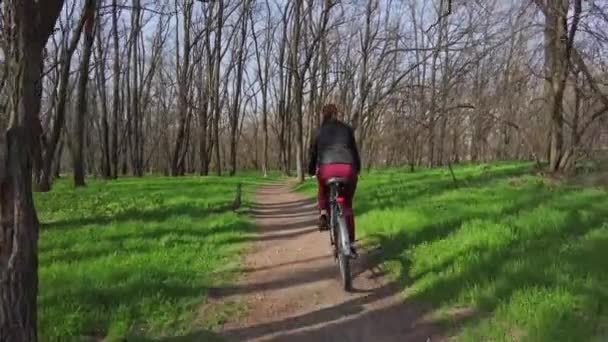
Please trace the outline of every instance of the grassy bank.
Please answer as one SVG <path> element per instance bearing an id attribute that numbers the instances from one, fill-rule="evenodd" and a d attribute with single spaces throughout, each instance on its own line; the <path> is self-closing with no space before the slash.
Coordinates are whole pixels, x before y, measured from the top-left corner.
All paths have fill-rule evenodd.
<path id="1" fill-rule="evenodd" d="M 41 341 L 74 340 L 83 336 L 94 337 L 108 336 L 111 341 L 129 336 L 128 341 L 170 335 L 186 335 L 193 329 L 211 329 L 227 315 L 233 315 L 241 309 L 238 304 L 229 305 L 205 314 L 200 313 L 200 307 L 205 301 L 207 289 L 233 279 L 238 266 L 239 254 L 247 244 L 242 242 L 252 229 L 252 223 L 243 213 L 231 211 L 230 205 L 235 195 L 236 183 L 243 182 L 244 207 L 248 206 L 252 191 L 258 181 L 255 177 L 220 178 L 215 177 L 201 178 L 196 177 L 172 178 L 151 177 L 142 179 L 125 179 L 109 182 L 91 180 L 86 188 L 74 190 L 67 181 L 60 181 L 50 193 L 36 195 L 36 203 L 41 221 L 39 319 Z"/>
<path id="2" fill-rule="evenodd" d="M 380 260 L 386 264 L 391 276 L 402 285 L 406 297 L 434 304 L 434 317 L 453 329 L 451 333 L 463 341 L 602 341 L 608 339 L 608 270 L 605 266 L 608 255 L 608 194 L 605 190 L 558 185 L 529 174 L 529 165 L 506 164 L 455 167 L 458 188 L 447 170 L 425 170 L 413 173 L 403 170 L 380 171 L 364 174 L 360 181 L 355 203 L 359 236 L 382 246 Z M 314 182 L 308 182 L 299 189 L 312 195 L 315 190 Z"/>

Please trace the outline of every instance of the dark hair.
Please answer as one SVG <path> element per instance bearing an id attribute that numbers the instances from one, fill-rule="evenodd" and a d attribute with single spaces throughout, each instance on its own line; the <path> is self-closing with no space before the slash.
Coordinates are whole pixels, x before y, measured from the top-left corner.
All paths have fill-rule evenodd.
<path id="1" fill-rule="evenodd" d="M 329 122 L 329 121 L 338 119 L 338 110 L 336 105 L 331 103 L 325 105 L 322 110 L 322 122 L 324 123 Z"/>

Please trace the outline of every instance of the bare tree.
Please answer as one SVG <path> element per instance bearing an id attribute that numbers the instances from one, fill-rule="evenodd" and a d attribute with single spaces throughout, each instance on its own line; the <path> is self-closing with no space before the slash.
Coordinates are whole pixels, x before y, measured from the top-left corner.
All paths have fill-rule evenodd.
<path id="1" fill-rule="evenodd" d="M 483 161 L 518 158 L 549 162 L 552 172 L 573 171 L 579 160 L 604 146 L 604 121 L 608 100 L 602 80 L 607 63 L 599 52 L 607 46 L 605 4 L 571 0 L 556 2 L 516 0 L 506 4 L 496 0 L 467 4 L 445 0 L 430 2 L 424 0 L 348 2 L 302 0 L 245 2 L 180 0 L 150 3 L 139 0 L 107 1 L 97 6 L 93 40 L 80 45 L 80 32 L 86 28 L 86 12 L 77 17 L 87 0 L 73 0 L 65 7 L 60 25 L 46 51 L 40 120 L 34 128 L 40 132 L 40 151 L 32 155 L 38 190 L 49 190 L 58 165 L 65 172 L 86 173 L 74 165 L 59 162 L 65 149 L 76 156 L 82 150 L 82 168 L 87 174 L 116 177 L 121 173 L 137 175 L 153 172 L 180 175 L 196 171 L 205 176 L 211 169 L 232 174 L 243 168 L 257 168 L 265 175 L 274 167 L 288 174 L 295 169 L 300 180 L 303 176 L 303 159 L 319 120 L 319 111 L 326 101 L 336 102 L 356 131 L 365 166 L 409 164 L 412 169 L 421 164 L 440 166 L 462 161 Z M 0 110 L 9 107 L 9 63 L 0 62 Z M 1 30 L 0 49 L 6 50 L 9 35 Z M 79 55 L 79 67 L 71 66 L 73 54 Z M 81 88 L 91 78 L 97 86 Z M 85 53 L 89 42 L 94 62 Z M 536 22 L 545 18 L 542 32 Z"/>
<path id="2" fill-rule="evenodd" d="M 118 27 L 118 5 L 117 0 L 112 0 L 112 37 L 114 54 L 113 55 L 113 83 L 112 106 L 112 123 L 111 146 L 111 150 L 112 178 L 118 178 L 119 160 L 118 134 L 120 107 L 120 51 Z"/>
<path id="3" fill-rule="evenodd" d="M 37 341 L 37 311 L 36 307 L 38 282 L 37 271 L 38 260 L 37 247 L 39 225 L 32 197 L 32 157 L 36 152 L 40 132 L 35 127 L 39 124 L 38 117 L 41 105 L 41 92 L 43 61 L 43 49 L 52 32 L 63 5 L 62 0 L 52 0 L 41 2 L 30 0 L 7 0 L 3 2 L 6 22 L 2 25 L 9 37 L 7 49 L 9 100 L 9 120 L 0 122 L 0 129 L 3 133 L 0 137 L 0 220 L 2 224 L 0 230 L 0 299 L 0 341 Z"/>
<path id="4" fill-rule="evenodd" d="M 87 0 L 85 4 L 85 17 L 83 53 L 79 70 L 78 90 L 76 109 L 74 117 L 73 133 L 74 137 L 71 148 L 73 157 L 74 183 L 77 187 L 85 185 L 85 166 L 84 162 L 85 134 L 85 126 L 87 110 L 87 86 L 89 78 L 89 65 L 92 52 L 92 48 L 95 38 L 95 32 L 96 0 Z"/>
<path id="5" fill-rule="evenodd" d="M 231 167 L 230 174 L 235 176 L 237 169 L 237 135 L 238 131 L 241 102 L 240 103 L 241 97 L 245 58 L 245 50 L 247 38 L 250 4 L 250 0 L 243 0 L 242 5 L 240 24 L 241 34 L 236 55 L 236 65 L 237 65 L 235 90 L 233 96 L 234 97 L 232 109 L 230 113 L 230 126 L 231 132 L 230 136 L 231 162 Z"/>
<path id="6" fill-rule="evenodd" d="M 263 64 L 260 52 L 260 45 L 258 42 L 258 36 L 255 28 L 255 24 L 253 16 L 253 11 L 250 12 L 250 18 L 251 28 L 254 44 L 254 49 L 257 65 L 258 78 L 261 90 L 262 106 L 263 145 L 262 160 L 262 172 L 266 178 L 268 174 L 268 144 L 269 140 L 268 133 L 268 100 L 270 64 L 270 59 L 272 51 L 272 38 L 276 30 L 272 28 L 272 24 L 270 12 L 271 12 L 269 1 L 265 1 L 267 16 L 267 20 L 265 29 L 264 46 L 264 51 L 265 59 Z"/>
<path id="7" fill-rule="evenodd" d="M 303 134 L 304 130 L 303 121 L 303 100 L 305 76 L 309 70 L 312 60 L 322 38 L 326 33 L 331 9 L 336 5 L 332 0 L 326 0 L 320 16 L 318 25 L 311 30 L 312 36 L 310 41 L 304 50 L 304 55 L 300 55 L 302 17 L 306 17 L 312 21 L 312 11 L 309 11 L 309 16 L 302 16 L 303 0 L 294 0 L 294 16 L 291 39 L 290 58 L 290 71 L 293 76 L 292 80 L 293 96 L 293 111 L 296 121 L 296 167 L 298 180 L 304 182 L 304 171 L 303 167 L 304 159 L 304 138 Z M 313 5 L 313 1 L 308 3 L 309 8 Z M 302 62 L 299 61 L 302 56 Z"/>
<path id="8" fill-rule="evenodd" d="M 70 85 L 70 74 L 73 55 L 78 45 L 87 17 L 87 12 L 83 10 L 77 25 L 71 34 L 71 39 L 68 44 L 67 39 L 70 35 L 67 30 L 62 34 L 66 41 L 63 43 L 59 53 L 60 73 L 58 84 L 58 88 L 57 101 L 54 112 L 54 119 L 47 138 L 43 140 L 47 143 L 42 144 L 43 149 L 41 174 L 38 180 L 37 191 L 48 191 L 51 189 L 52 177 L 52 166 L 56 156 L 56 152 L 65 122 L 67 102 L 67 97 Z"/>
<path id="9" fill-rule="evenodd" d="M 214 108 L 214 117 L 213 128 L 215 151 L 215 159 L 217 176 L 222 174 L 222 167 L 220 153 L 220 133 L 219 129 L 220 125 L 221 110 L 220 89 L 220 77 L 222 53 L 222 33 L 224 22 L 224 0 L 219 0 L 217 3 L 217 8 L 215 34 L 215 57 L 213 70 L 214 72 L 213 78 L 214 82 L 213 98 Z"/>
<path id="10" fill-rule="evenodd" d="M 178 108 L 179 117 L 176 140 L 172 160 L 172 176 L 183 174 L 183 162 L 182 158 L 185 145 L 186 132 L 188 128 L 187 125 L 189 121 L 188 101 L 190 78 L 190 64 L 192 48 L 191 39 L 191 31 L 194 1 L 192 0 L 185 0 L 181 5 L 183 13 L 183 20 L 182 24 L 183 36 L 183 52 L 180 61 L 178 53 L 177 73 L 179 81 L 178 87 L 179 91 L 178 100 L 179 101 Z"/>
<path id="11" fill-rule="evenodd" d="M 112 175 L 111 167 L 110 134 L 108 100 L 106 84 L 106 73 L 107 51 L 109 51 L 109 44 L 105 44 L 103 40 L 103 24 L 101 20 L 100 10 L 101 6 L 98 6 L 96 36 L 97 52 L 95 67 L 95 72 L 97 88 L 102 115 L 101 122 L 101 152 L 102 156 L 101 160 L 103 178 L 110 179 Z"/>

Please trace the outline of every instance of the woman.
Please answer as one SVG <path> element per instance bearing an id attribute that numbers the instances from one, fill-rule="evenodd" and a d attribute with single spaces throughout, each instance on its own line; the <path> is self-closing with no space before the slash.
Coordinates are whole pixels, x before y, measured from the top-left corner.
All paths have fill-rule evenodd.
<path id="1" fill-rule="evenodd" d="M 355 225 L 352 204 L 357 184 L 358 175 L 361 167 L 360 157 L 354 136 L 353 128 L 340 120 L 337 108 L 334 104 L 328 104 L 323 107 L 322 116 L 322 125 L 317 131 L 310 150 L 309 173 L 312 177 L 316 174 L 318 182 L 318 206 L 320 211 L 319 228 L 323 230 L 328 230 L 327 203 L 327 192 L 326 181 L 334 177 L 345 178 L 349 180 L 344 193 L 345 200 L 344 211 L 349 227 L 349 233 L 351 244 L 355 242 Z M 351 247 L 355 255 L 355 247 Z"/>

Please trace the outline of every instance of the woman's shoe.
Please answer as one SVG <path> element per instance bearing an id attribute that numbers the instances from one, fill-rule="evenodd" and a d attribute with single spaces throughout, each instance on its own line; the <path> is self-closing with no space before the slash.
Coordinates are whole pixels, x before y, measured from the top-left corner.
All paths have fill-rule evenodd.
<path id="1" fill-rule="evenodd" d="M 359 255 L 356 248 L 354 247 L 356 246 L 351 246 L 350 249 L 351 253 L 351 257 L 354 259 L 356 259 L 360 256 Z"/>
<path id="2" fill-rule="evenodd" d="M 319 220 L 318 225 L 320 231 L 325 231 L 329 230 L 328 219 L 327 221 L 327 216 L 322 214 L 322 215 L 319 216 Z"/>

